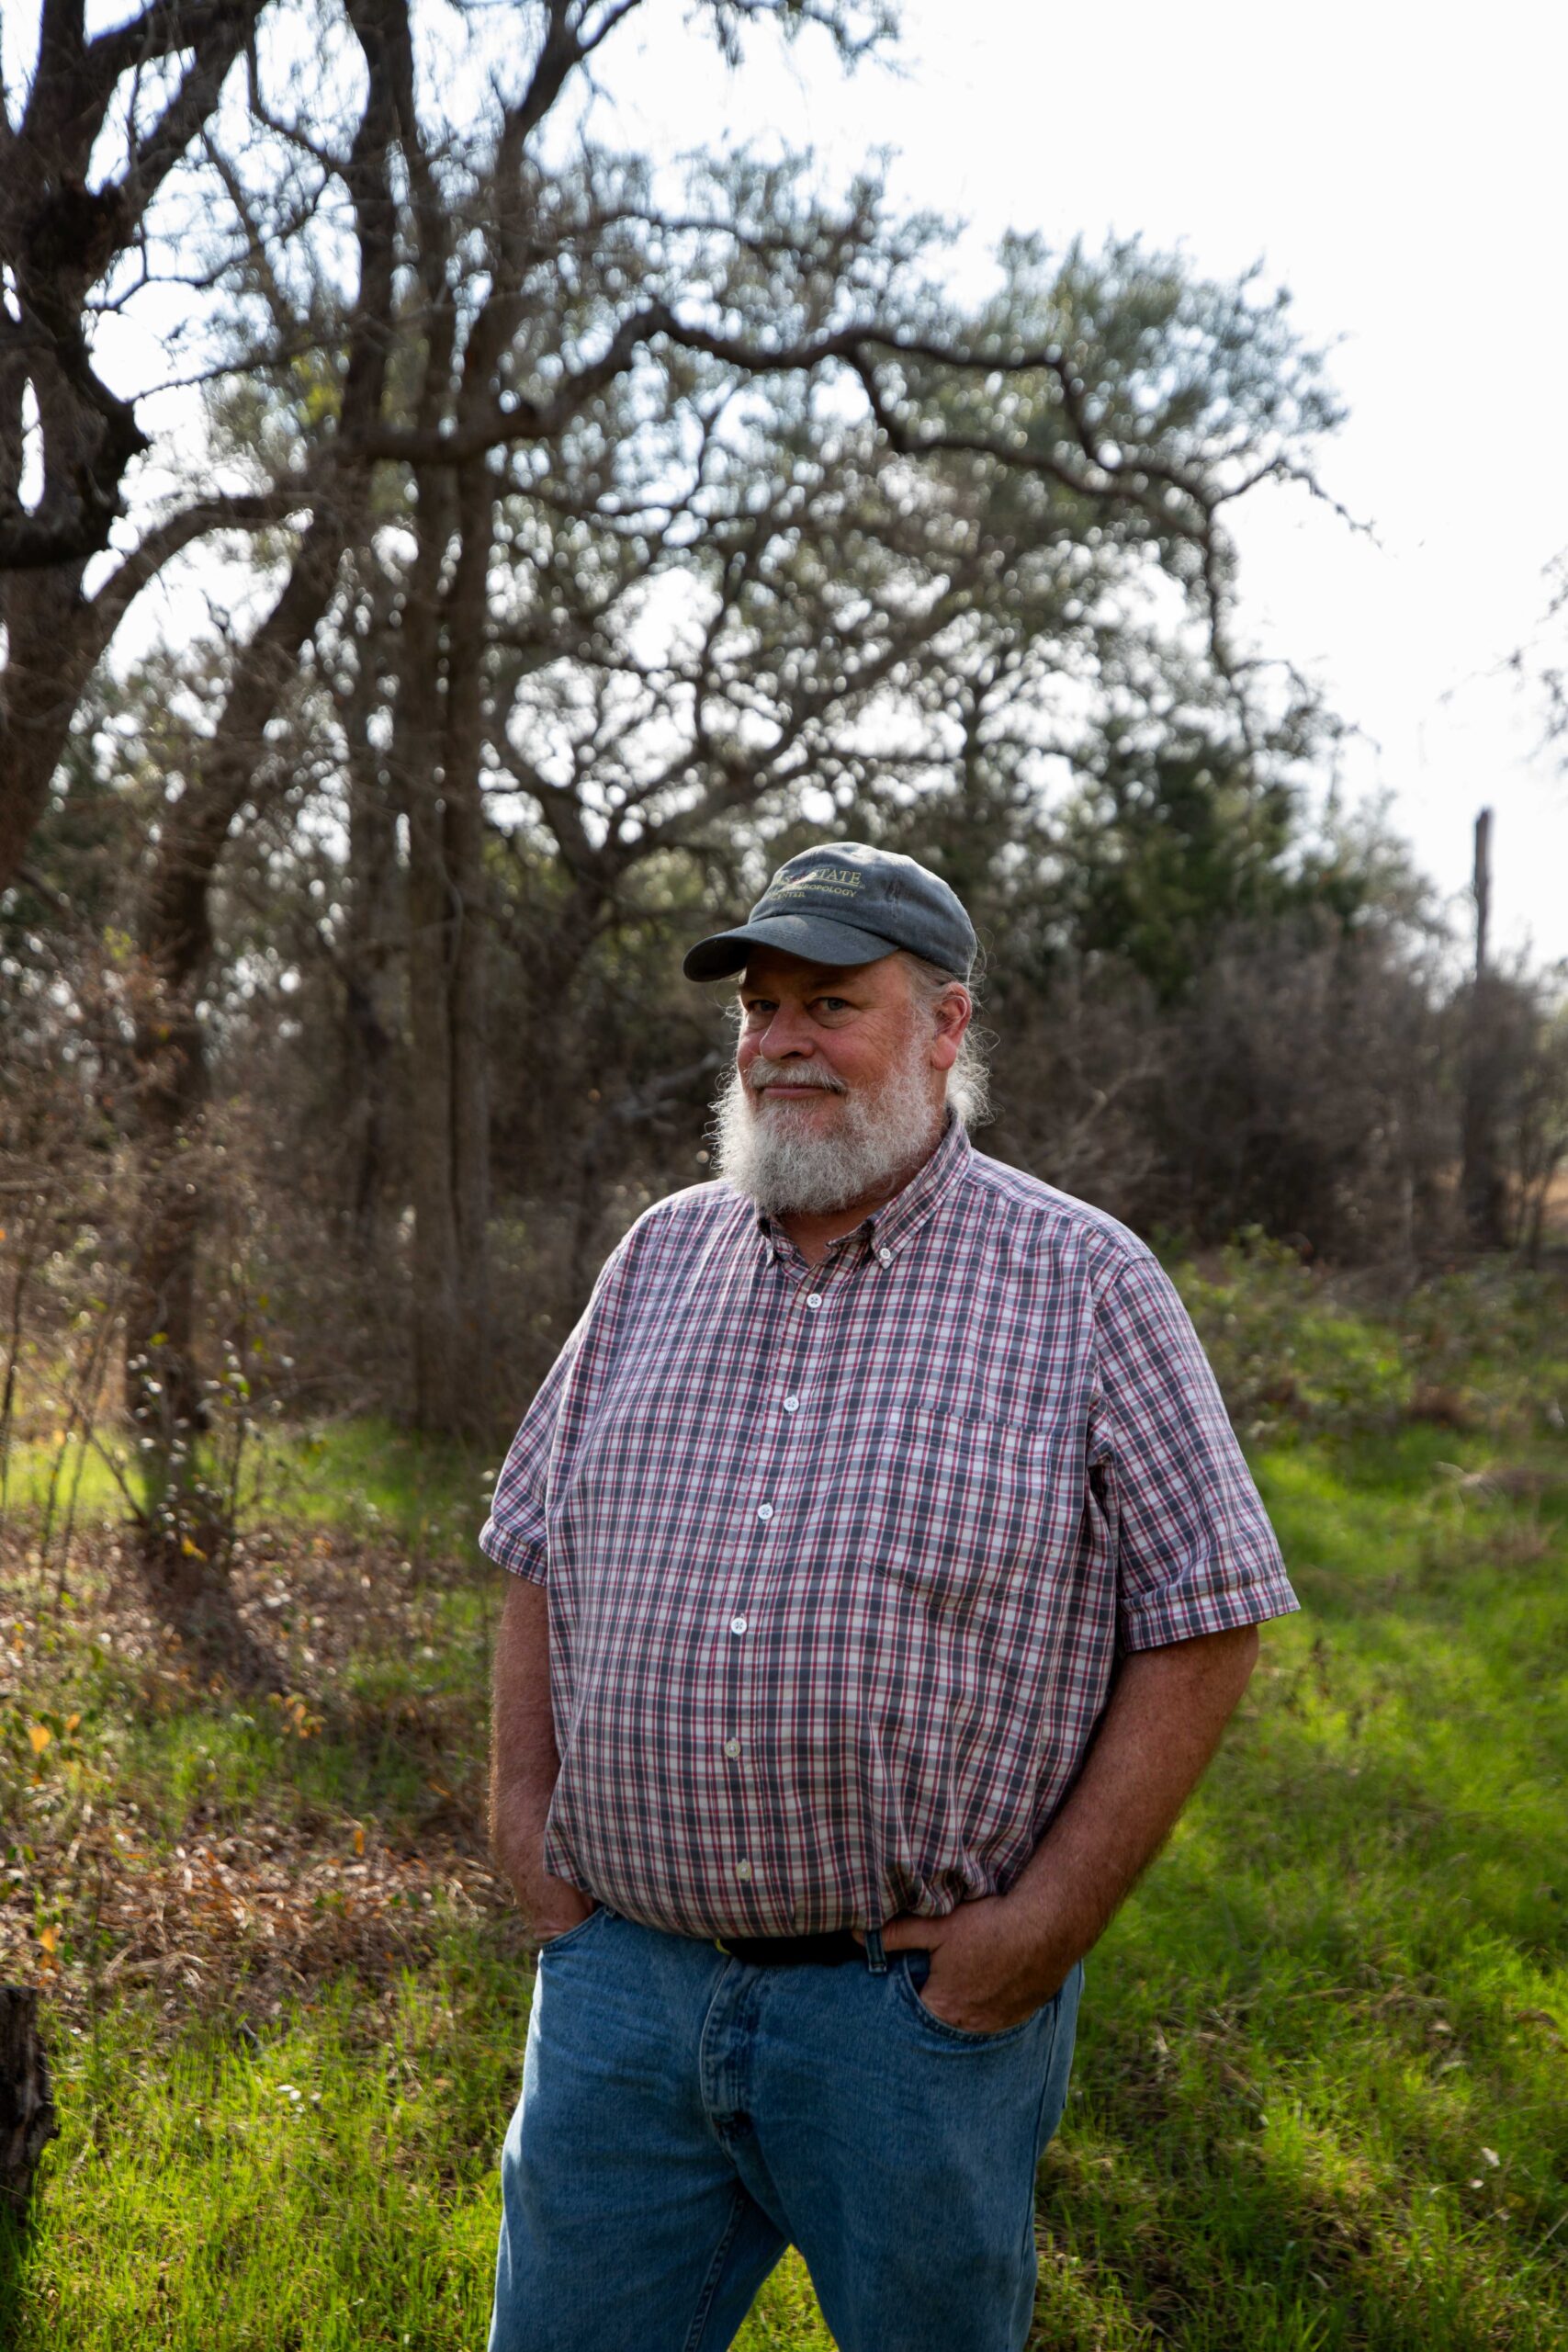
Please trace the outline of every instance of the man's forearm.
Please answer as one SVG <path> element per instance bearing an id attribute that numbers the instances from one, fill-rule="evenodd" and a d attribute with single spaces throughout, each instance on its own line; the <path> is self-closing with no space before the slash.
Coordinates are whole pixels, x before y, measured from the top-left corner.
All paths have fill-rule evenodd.
<path id="1" fill-rule="evenodd" d="M 550 1700 L 547 1596 L 544 1587 L 512 1577 L 502 1608 L 495 1648 L 490 1805 L 491 1848 L 535 1933 L 548 1937 L 576 1923 L 592 1905 L 578 1890 L 547 1872 L 542 1860 L 545 1827 L 559 1767 Z"/>
<path id="2" fill-rule="evenodd" d="M 1034 1920 L 1050 1969 L 1066 1953 L 1063 1973 L 1092 1948 L 1134 1883 L 1163 1845 L 1213 1756 L 1250 1676 L 1258 1648 L 1256 1627 L 1245 1628 L 1126 1656 L 1078 1782 L 1007 1898 Z"/>
<path id="3" fill-rule="evenodd" d="M 1122 1899 L 1163 1843 L 1210 1759 L 1251 1672 L 1258 1647 L 1256 1629 L 1248 1627 L 1131 1655 L 1123 1660 L 1088 1758 L 1071 1795 L 1009 1894 L 966 1903 L 940 1919 L 903 1917 L 884 1932 L 889 1949 L 924 1947 L 933 1954 L 924 1999 L 949 2021 L 976 2031 L 998 2030 L 1022 2018 L 1054 1995 L 1076 1962 L 1092 1948 Z"/>

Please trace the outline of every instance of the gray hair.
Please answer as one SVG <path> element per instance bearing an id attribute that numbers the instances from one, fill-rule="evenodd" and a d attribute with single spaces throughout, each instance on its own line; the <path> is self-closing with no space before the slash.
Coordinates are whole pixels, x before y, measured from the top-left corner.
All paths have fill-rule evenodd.
<path id="1" fill-rule="evenodd" d="M 947 1102 L 959 1120 L 970 1129 L 986 1123 L 991 1115 L 988 1059 L 989 1037 L 979 1032 L 973 1019 L 960 1044 L 957 1059 L 947 1074 Z M 963 989 L 973 1008 L 976 1002 L 975 989 L 961 978 L 906 950 L 898 950 L 898 959 L 908 974 L 912 996 L 918 1004 L 933 1014 L 939 1001 L 955 987 Z"/>

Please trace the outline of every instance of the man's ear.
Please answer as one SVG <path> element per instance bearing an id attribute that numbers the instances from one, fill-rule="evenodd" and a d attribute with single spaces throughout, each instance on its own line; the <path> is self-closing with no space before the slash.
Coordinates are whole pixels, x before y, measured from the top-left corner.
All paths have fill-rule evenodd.
<path id="1" fill-rule="evenodd" d="M 929 1050 L 931 1067 L 941 1071 L 950 1070 L 956 1061 L 962 1041 L 973 1017 L 973 1003 L 966 989 L 956 983 L 938 999 L 932 1010 L 938 1031 Z"/>

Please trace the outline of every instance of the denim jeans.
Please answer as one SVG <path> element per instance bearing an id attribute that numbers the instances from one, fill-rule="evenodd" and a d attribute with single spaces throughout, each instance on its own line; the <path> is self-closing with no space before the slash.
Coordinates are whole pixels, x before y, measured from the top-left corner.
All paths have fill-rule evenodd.
<path id="1" fill-rule="evenodd" d="M 543 1950 L 525 2056 L 523 2090 L 503 2146 L 503 2201 L 490 2352 L 716 2352 L 732 2342 L 762 2281 L 791 2241 L 801 2249 L 840 2352 L 1019 2352 L 1030 2328 L 1036 2271 L 1033 2216 L 1034 2167 L 1066 2103 L 1082 1970 L 1031 2018 L 998 2034 L 972 2034 L 941 2020 L 921 2003 L 924 1953 L 889 1954 L 885 1966 L 747 1966 L 704 1941 L 660 1933 L 602 1909 Z"/>

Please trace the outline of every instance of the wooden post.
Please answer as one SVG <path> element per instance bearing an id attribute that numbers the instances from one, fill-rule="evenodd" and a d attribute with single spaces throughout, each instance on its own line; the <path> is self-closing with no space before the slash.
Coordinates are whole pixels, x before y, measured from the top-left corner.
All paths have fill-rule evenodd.
<path id="1" fill-rule="evenodd" d="M 58 2132 L 47 2059 L 38 2030 L 36 1992 L 18 1986 L 0 1986 L 0 2202 L 18 2222 L 24 2219 L 36 2168 L 45 2144 Z"/>
<path id="2" fill-rule="evenodd" d="M 1483 808 L 1475 820 L 1472 888 L 1475 910 L 1474 966 L 1467 1024 L 1461 1133 L 1461 1206 L 1470 1238 L 1479 1249 L 1500 1250 L 1507 1246 L 1506 1187 L 1497 1165 L 1496 1136 L 1500 1074 L 1488 948 L 1490 917 L 1492 810 Z"/>
<path id="3" fill-rule="evenodd" d="M 1475 903 L 1475 978 L 1478 985 L 1483 980 L 1487 971 L 1491 881 L 1490 869 L 1492 810 L 1483 807 L 1475 820 L 1472 877 L 1472 893 Z"/>

